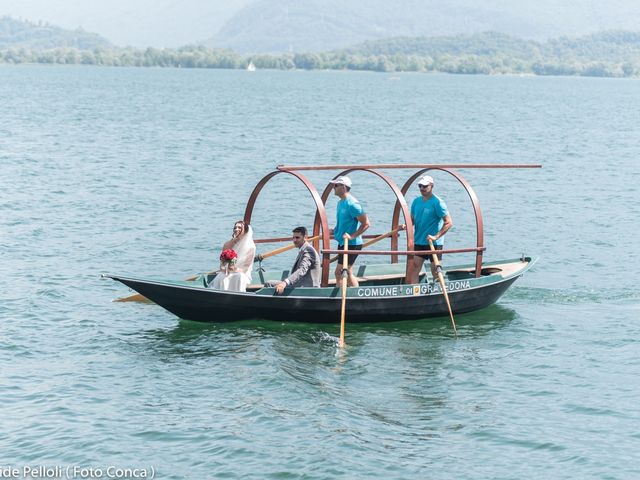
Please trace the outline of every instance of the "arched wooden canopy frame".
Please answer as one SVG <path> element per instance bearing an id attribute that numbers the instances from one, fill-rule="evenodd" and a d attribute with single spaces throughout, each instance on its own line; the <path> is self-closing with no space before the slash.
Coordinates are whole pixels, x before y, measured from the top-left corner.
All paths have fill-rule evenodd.
<path id="1" fill-rule="evenodd" d="M 250 224 L 255 203 L 260 193 L 269 180 L 281 173 L 292 175 L 303 183 L 311 195 L 316 207 L 316 211 L 313 230 L 313 236 L 321 235 L 323 257 L 321 285 L 327 287 L 329 276 L 330 253 L 330 237 L 325 205 L 333 186 L 329 181 L 321 196 L 311 181 L 305 176 L 299 172 L 303 170 L 341 170 L 334 178 L 356 171 L 364 171 L 375 175 L 382 179 L 392 190 L 396 198 L 391 226 L 392 230 L 398 229 L 400 212 L 402 212 L 406 225 L 407 241 L 407 264 L 413 256 L 414 242 L 412 220 L 405 196 L 412 183 L 422 175 L 431 170 L 440 170 L 452 176 L 461 183 L 468 195 L 475 213 L 476 225 L 476 249 L 471 249 L 476 251 L 475 274 L 478 278 L 481 274 L 482 254 L 484 249 L 483 220 L 478 198 L 471 186 L 460 174 L 452 170 L 452 168 L 541 168 L 541 165 L 503 164 L 467 164 L 435 165 L 415 164 L 405 165 L 382 164 L 378 165 L 352 166 L 347 165 L 325 166 L 278 166 L 277 170 L 268 174 L 260 180 L 252 192 L 245 210 L 244 221 Z M 401 189 L 386 175 L 377 169 L 412 169 L 419 168 L 405 183 Z M 391 236 L 391 251 L 396 252 L 398 248 L 398 234 Z M 391 258 L 392 263 L 398 263 L 398 253 L 392 253 Z M 320 240 L 315 240 L 314 246 L 318 251 Z"/>

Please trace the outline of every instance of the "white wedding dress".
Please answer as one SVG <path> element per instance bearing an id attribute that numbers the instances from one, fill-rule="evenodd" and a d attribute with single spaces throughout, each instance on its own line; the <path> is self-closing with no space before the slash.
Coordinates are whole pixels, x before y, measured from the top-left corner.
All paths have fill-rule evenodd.
<path id="1" fill-rule="evenodd" d="M 231 247 L 237 254 L 237 259 L 235 271 L 231 272 L 226 272 L 223 270 L 216 275 L 209 287 L 213 289 L 231 291 L 245 292 L 247 285 L 251 284 L 252 276 L 251 275 L 256 248 L 253 239 L 253 232 L 250 225 L 247 232 Z"/>

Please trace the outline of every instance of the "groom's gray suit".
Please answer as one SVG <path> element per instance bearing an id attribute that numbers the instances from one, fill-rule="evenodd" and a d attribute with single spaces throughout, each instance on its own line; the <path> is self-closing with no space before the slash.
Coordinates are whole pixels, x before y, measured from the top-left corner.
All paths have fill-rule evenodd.
<path id="1" fill-rule="evenodd" d="M 306 242 L 300 247 L 298 255 L 291 270 L 290 275 L 284 280 L 288 286 L 299 287 L 320 287 L 321 273 L 321 260 L 319 255 L 310 243 Z M 264 285 L 273 287 L 279 283 L 279 281 L 268 281 Z"/>

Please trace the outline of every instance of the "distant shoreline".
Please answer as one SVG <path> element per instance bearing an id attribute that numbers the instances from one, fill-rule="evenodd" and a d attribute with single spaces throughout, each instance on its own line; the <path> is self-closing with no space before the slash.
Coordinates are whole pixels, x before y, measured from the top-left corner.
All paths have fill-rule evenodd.
<path id="1" fill-rule="evenodd" d="M 364 43 L 348 49 L 317 53 L 243 54 L 230 50 L 210 48 L 202 46 L 187 46 L 176 49 L 104 47 L 85 49 L 70 47 L 41 48 L 15 47 L 0 48 L 0 64 L 89 65 L 119 67 L 146 67 L 224 69 L 249 69 L 367 71 L 388 73 L 401 72 L 532 76 L 571 76 L 621 78 L 640 78 L 640 33 L 619 31 L 595 34 L 577 39 L 561 38 L 542 43 L 514 38 L 492 32 L 464 37 L 416 37 L 398 38 Z"/>
<path id="2" fill-rule="evenodd" d="M 372 69 L 328 68 L 318 68 L 314 69 L 302 68 L 288 68 L 260 67 L 256 70 L 277 71 L 291 71 L 295 72 L 308 71 L 362 72 L 394 74 L 394 73 L 403 74 L 409 73 L 422 74 L 478 75 L 490 76 L 531 77 L 574 77 L 589 78 L 636 79 L 640 78 L 640 74 L 628 75 L 590 74 L 573 73 L 575 74 L 559 73 L 509 72 L 510 71 L 493 72 L 473 72 L 438 70 L 421 71 L 407 70 L 400 70 L 384 71 Z M 55 66 L 117 68 L 145 68 L 168 69 L 211 70 L 246 70 L 246 67 L 213 67 L 209 66 L 193 67 L 185 67 L 178 65 L 120 65 L 73 63 L 31 62 L 6 62 L 0 61 L 0 68 L 5 67 L 36 66 Z"/>

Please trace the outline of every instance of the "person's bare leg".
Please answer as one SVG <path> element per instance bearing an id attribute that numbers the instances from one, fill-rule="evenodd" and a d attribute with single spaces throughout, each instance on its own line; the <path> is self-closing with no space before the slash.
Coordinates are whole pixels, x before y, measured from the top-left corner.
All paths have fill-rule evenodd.
<path id="1" fill-rule="evenodd" d="M 417 284 L 419 281 L 419 275 L 423 265 L 424 258 L 419 256 L 415 256 L 410 264 L 410 271 L 409 284 Z"/>
<path id="2" fill-rule="evenodd" d="M 353 287 L 358 287 L 359 285 L 359 281 L 358 283 L 357 277 L 354 276 L 352 270 L 353 266 L 351 264 L 348 268 L 348 286 Z"/>
<path id="3" fill-rule="evenodd" d="M 433 279 L 434 283 L 438 283 L 439 279 L 438 278 L 437 269 L 434 263 L 432 262 L 430 262 L 430 266 Z"/>
<path id="4" fill-rule="evenodd" d="M 342 283 L 342 265 L 343 264 L 339 263 L 336 268 L 334 274 L 335 274 L 336 284 L 337 287 L 340 287 Z"/>
<path id="5" fill-rule="evenodd" d="M 413 282 L 414 274 L 413 276 L 414 264 L 413 259 L 410 260 L 407 265 L 407 269 L 406 284 L 412 284 Z"/>

